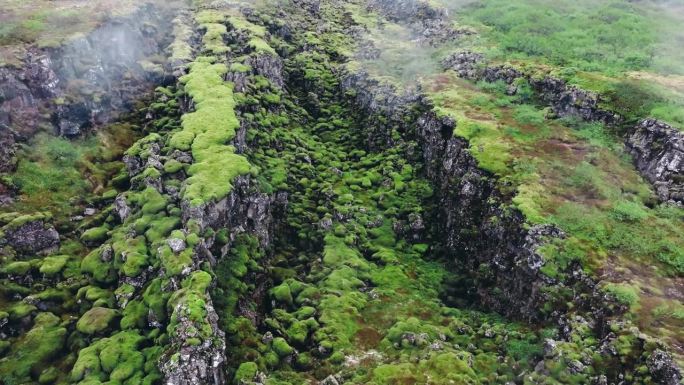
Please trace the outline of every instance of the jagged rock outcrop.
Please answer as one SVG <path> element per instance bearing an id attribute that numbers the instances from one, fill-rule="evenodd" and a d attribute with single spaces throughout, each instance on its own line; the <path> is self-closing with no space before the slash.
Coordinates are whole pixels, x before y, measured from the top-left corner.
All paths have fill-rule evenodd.
<path id="1" fill-rule="evenodd" d="M 633 133 L 628 136 L 626 142 L 626 147 L 634 159 L 635 165 L 645 178 L 654 185 L 658 197 L 662 200 L 684 203 L 684 133 L 669 125 L 654 119 L 645 119 L 635 126 Z"/>
<path id="2" fill-rule="evenodd" d="M 225 352 L 225 334 L 218 326 L 218 317 L 212 303 L 211 299 L 208 295 L 204 298 L 207 317 L 211 326 L 214 338 L 197 345 L 183 343 L 196 336 L 196 324 L 188 318 L 180 319 L 171 343 L 180 347 L 172 356 L 160 363 L 160 369 L 165 379 L 164 383 L 168 385 L 184 385 L 225 384 L 226 380 L 223 366 L 226 361 Z M 175 313 L 182 314 L 188 313 L 182 308 L 178 308 Z"/>
<path id="3" fill-rule="evenodd" d="M 477 79 L 480 70 L 479 65 L 484 59 L 484 55 L 470 51 L 464 51 L 460 52 L 454 53 L 442 60 L 442 67 L 454 70 L 460 77 L 468 79 Z"/>
<path id="4" fill-rule="evenodd" d="M 658 349 L 649 357 L 647 364 L 648 368 L 654 379 L 656 381 L 660 384 L 667 385 L 676 385 L 681 384 L 682 376 L 672 358 L 668 353 Z"/>
<path id="5" fill-rule="evenodd" d="M 11 171 L 13 167 L 14 163 L 15 148 L 15 143 L 14 136 L 6 124 L 4 128 L 0 128 L 0 173 L 5 172 Z"/>
<path id="6" fill-rule="evenodd" d="M 618 114 L 602 108 L 599 105 L 601 97 L 598 93 L 585 90 L 573 85 L 568 85 L 564 80 L 556 78 L 552 76 L 545 76 L 539 79 L 532 77 L 528 78 L 529 83 L 538 96 L 541 101 L 550 105 L 554 114 L 559 117 L 578 117 L 587 121 L 596 121 L 611 125 L 619 124 L 622 119 Z"/>
<path id="7" fill-rule="evenodd" d="M 550 75 L 539 76 L 531 75 L 509 65 L 486 66 L 483 62 L 483 56 L 469 51 L 465 51 L 452 54 L 441 63 L 445 68 L 452 69 L 461 77 L 476 81 L 481 80 L 489 82 L 501 81 L 508 85 L 507 93 L 513 95 L 517 93 L 521 82 L 527 83 L 534 92 L 539 101 L 550 106 L 554 114 L 558 117 L 574 117 L 589 121 L 598 121 L 610 125 L 619 124 L 622 119 L 618 114 L 600 107 L 601 96 L 597 93 L 585 90 L 573 85 L 569 85 L 566 81 Z"/>

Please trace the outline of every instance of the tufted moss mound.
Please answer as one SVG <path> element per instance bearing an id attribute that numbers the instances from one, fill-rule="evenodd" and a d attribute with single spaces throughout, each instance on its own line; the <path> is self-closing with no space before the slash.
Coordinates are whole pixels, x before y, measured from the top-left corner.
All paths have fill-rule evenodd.
<path id="1" fill-rule="evenodd" d="M 115 334 L 111 337 L 101 339 L 79 352 L 78 358 L 72 369 L 70 376 L 73 383 L 86 384 L 96 384 L 108 381 L 112 383 L 129 384 L 151 384 L 159 380 L 160 376 L 155 363 L 160 353 L 159 348 L 141 348 L 146 339 L 133 331 L 126 331 Z"/>
<path id="2" fill-rule="evenodd" d="M 77 330 L 82 333 L 87 334 L 95 334 L 103 331 L 107 329 L 118 313 L 117 310 L 100 307 L 94 307 L 87 311 L 79 320 L 77 324 Z"/>

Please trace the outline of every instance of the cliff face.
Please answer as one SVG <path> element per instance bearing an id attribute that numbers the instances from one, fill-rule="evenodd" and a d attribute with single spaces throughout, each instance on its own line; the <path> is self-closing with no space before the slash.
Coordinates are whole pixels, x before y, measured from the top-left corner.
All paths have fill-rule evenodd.
<path id="1" fill-rule="evenodd" d="M 626 147 L 634 159 L 636 166 L 645 178 L 654 185 L 657 195 L 663 201 L 684 203 L 684 133 L 679 130 L 659 121 L 651 119 L 645 119 L 638 124 L 626 140 Z"/>
<path id="2" fill-rule="evenodd" d="M 164 51 L 169 42 L 168 37 L 170 26 L 166 21 L 168 16 L 152 5 L 144 5 L 134 14 L 109 21 L 85 36 L 77 37 L 67 44 L 58 48 L 30 48 L 20 67 L 0 67 L 0 139 L 3 145 L 0 151 L 0 170 L 6 171 L 12 168 L 12 150 L 15 141 L 27 140 L 39 129 L 52 128 L 57 134 L 69 137 L 78 135 L 85 130 L 116 120 L 121 114 L 132 110 L 134 102 L 150 92 L 154 86 L 164 81 L 164 67 L 151 61 L 165 56 Z"/>

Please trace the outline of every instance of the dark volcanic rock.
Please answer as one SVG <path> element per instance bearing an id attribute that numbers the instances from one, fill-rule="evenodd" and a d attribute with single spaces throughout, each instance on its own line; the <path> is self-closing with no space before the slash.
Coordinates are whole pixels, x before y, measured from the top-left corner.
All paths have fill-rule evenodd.
<path id="1" fill-rule="evenodd" d="M 15 143 L 14 136 L 10 130 L 9 127 L 0 123 L 0 173 L 5 172 L 11 171 L 14 167 L 14 147 Z"/>
<path id="2" fill-rule="evenodd" d="M 18 225 L 11 224 L 4 227 L 0 233 L 0 246 L 9 246 L 16 252 L 22 255 L 49 254 L 57 250 L 59 246 L 60 242 L 59 234 L 52 225 L 46 222 L 42 219 L 37 219 Z"/>
<path id="3" fill-rule="evenodd" d="M 429 43 L 435 43 L 447 41 L 456 38 L 465 32 L 454 29 L 452 21 L 448 16 L 447 9 L 435 7 L 428 2 L 413 0 L 374 0 L 369 3 L 369 8 L 383 15 L 392 21 L 408 25 L 417 35 L 418 38 Z"/>
<path id="4" fill-rule="evenodd" d="M 463 51 L 450 55 L 442 61 L 442 66 L 446 69 L 451 69 L 457 72 L 460 77 L 468 79 L 477 79 L 479 72 L 479 65 L 483 60 L 484 58 L 482 54 L 476 53 L 469 51 Z"/>
<path id="5" fill-rule="evenodd" d="M 260 55 L 253 56 L 248 59 L 247 63 L 253 70 L 255 75 L 260 75 L 268 79 L 271 83 L 279 88 L 283 88 L 284 82 L 282 75 L 283 66 L 282 59 L 278 56 L 266 54 L 258 54 Z"/>
<path id="6" fill-rule="evenodd" d="M 654 185 L 658 197 L 662 200 L 684 203 L 684 133 L 666 124 L 653 119 L 647 119 L 642 121 L 635 127 L 634 132 L 626 139 L 626 147 L 634 159 L 635 165 L 645 178 Z"/>
<path id="7" fill-rule="evenodd" d="M 589 121 L 596 121 L 611 125 L 618 124 L 623 120 L 618 114 L 600 107 L 601 96 L 597 93 L 581 89 L 573 85 L 569 85 L 563 80 L 549 75 L 538 77 L 528 74 L 508 65 L 501 65 L 497 66 L 488 66 L 478 70 L 470 67 L 468 71 L 457 71 L 460 76 L 474 80 L 484 80 L 488 82 L 502 81 L 509 85 L 508 94 L 516 94 L 519 81 L 523 81 L 531 87 L 539 101 L 550 106 L 554 114 L 558 117 L 574 117 Z M 465 53 L 457 53 L 450 57 L 458 57 Z M 454 68 L 453 64 L 448 68 Z M 455 65 L 458 67 L 458 60 Z"/>
<path id="8" fill-rule="evenodd" d="M 226 360 L 225 353 L 225 334 L 218 326 L 218 316 L 213 306 L 211 299 L 207 294 L 204 300 L 208 319 L 212 327 L 214 338 L 199 345 L 187 345 L 182 343 L 196 335 L 196 324 L 189 319 L 183 319 L 179 320 L 175 339 L 172 343 L 182 346 L 172 358 L 160 362 L 160 369 L 164 376 L 164 383 L 168 385 L 218 385 L 227 383 L 224 372 L 223 366 Z M 183 309 L 177 309 L 176 314 L 187 314 Z"/>
<path id="9" fill-rule="evenodd" d="M 596 121 L 611 125 L 620 123 L 621 117 L 613 112 L 600 108 L 599 104 L 601 100 L 600 95 L 594 92 L 584 90 L 572 85 L 568 85 L 565 81 L 551 76 L 546 76 L 540 79 L 536 79 L 533 77 L 528 78 L 529 83 L 542 101 L 550 105 L 554 113 L 559 117 L 577 117 L 587 121 Z"/>
<path id="10" fill-rule="evenodd" d="M 647 364 L 649 370 L 653 378 L 658 384 L 669 385 L 679 385 L 682 377 L 677 366 L 674 362 L 670 354 L 658 349 L 649 357 Z"/>

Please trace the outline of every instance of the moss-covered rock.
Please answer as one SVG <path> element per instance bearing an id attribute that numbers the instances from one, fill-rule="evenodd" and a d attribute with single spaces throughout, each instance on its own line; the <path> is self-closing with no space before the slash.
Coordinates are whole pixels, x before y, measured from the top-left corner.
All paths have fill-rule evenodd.
<path id="1" fill-rule="evenodd" d="M 56 275 L 60 273 L 65 267 L 70 258 L 69 256 L 65 255 L 61 255 L 59 256 L 53 256 L 44 258 L 40 266 L 39 271 L 47 277 L 51 277 Z"/>
<path id="2" fill-rule="evenodd" d="M 280 337 L 276 337 L 272 342 L 272 347 L 274 351 L 278 356 L 282 357 L 286 357 L 293 353 L 294 349 L 290 346 L 284 338 Z"/>
<path id="3" fill-rule="evenodd" d="M 114 319 L 118 316 L 117 310 L 100 307 L 94 307 L 85 313 L 79 320 L 76 326 L 78 331 L 85 334 L 94 334 L 102 332 L 108 328 Z"/>
<path id="4" fill-rule="evenodd" d="M 257 364 L 254 362 L 245 362 L 240 365 L 235 374 L 234 383 L 238 385 L 252 382 L 257 374 L 258 368 Z"/>

